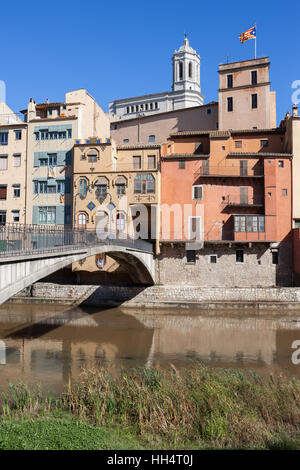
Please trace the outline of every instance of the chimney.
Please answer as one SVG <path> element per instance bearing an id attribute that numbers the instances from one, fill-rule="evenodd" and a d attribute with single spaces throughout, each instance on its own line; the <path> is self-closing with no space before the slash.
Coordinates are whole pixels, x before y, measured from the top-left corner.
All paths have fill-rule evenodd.
<path id="1" fill-rule="evenodd" d="M 36 109 L 35 102 L 31 97 L 30 99 L 27 110 L 27 118 L 28 122 L 36 118 Z"/>
<path id="2" fill-rule="evenodd" d="M 293 117 L 298 116 L 298 107 L 297 105 L 293 105 L 292 108 L 292 115 Z"/>

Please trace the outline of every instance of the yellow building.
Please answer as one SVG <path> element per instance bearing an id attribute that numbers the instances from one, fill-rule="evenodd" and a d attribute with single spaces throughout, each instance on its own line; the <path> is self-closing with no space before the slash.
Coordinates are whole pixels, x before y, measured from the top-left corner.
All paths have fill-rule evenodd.
<path id="1" fill-rule="evenodd" d="M 103 239 L 107 237 L 118 238 L 134 237 L 152 241 L 156 252 L 159 250 L 159 212 L 158 208 L 160 204 L 160 154 L 161 146 L 157 144 L 122 145 L 117 146 L 112 139 L 91 138 L 87 140 L 76 140 L 74 147 L 73 184 L 73 226 L 77 228 L 96 230 L 99 237 Z M 117 262 L 107 257 L 103 256 L 90 258 L 81 264 L 77 263 L 73 266 L 73 270 L 92 273 L 99 272 L 105 273 L 117 271 L 125 277 L 125 273 Z"/>

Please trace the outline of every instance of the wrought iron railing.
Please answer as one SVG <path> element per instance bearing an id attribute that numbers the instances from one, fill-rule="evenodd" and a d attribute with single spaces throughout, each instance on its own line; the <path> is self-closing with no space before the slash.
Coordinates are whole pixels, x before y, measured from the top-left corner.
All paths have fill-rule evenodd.
<path id="1" fill-rule="evenodd" d="M 69 250 L 79 250 L 87 247 L 101 245 L 116 245 L 149 252 L 153 252 L 153 245 L 147 241 L 131 237 L 122 233 L 112 232 L 99 232 L 95 230 L 83 229 L 71 229 L 63 227 L 40 225 L 6 224 L 0 227 L 0 257 L 15 256 L 19 256 L 31 254 L 38 254 L 60 252 Z"/>

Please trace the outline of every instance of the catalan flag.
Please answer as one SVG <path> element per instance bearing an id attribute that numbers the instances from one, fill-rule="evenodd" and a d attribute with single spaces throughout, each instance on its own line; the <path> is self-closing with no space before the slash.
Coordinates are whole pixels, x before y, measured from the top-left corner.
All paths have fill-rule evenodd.
<path id="1" fill-rule="evenodd" d="M 256 28 L 255 26 L 253 27 L 239 35 L 239 38 L 242 44 L 246 41 L 250 39 L 255 39 L 256 37 Z"/>

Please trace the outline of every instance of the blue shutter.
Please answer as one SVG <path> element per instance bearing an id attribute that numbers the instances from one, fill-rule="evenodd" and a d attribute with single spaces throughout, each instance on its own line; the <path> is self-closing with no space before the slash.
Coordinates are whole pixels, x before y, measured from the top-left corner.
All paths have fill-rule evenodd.
<path id="1" fill-rule="evenodd" d="M 39 223 L 39 206 L 33 206 L 32 223 L 33 225 L 34 223 L 34 225 Z"/>
<path id="2" fill-rule="evenodd" d="M 38 167 L 40 164 L 39 160 L 40 154 L 40 152 L 34 152 L 34 167 Z"/>
<path id="3" fill-rule="evenodd" d="M 61 206 L 56 206 L 56 225 L 64 225 L 65 210 L 65 206 L 63 205 L 59 205 Z"/>
<path id="4" fill-rule="evenodd" d="M 64 151 L 60 151 L 56 152 L 57 154 L 57 166 L 64 166 L 66 163 L 66 152 Z"/>

